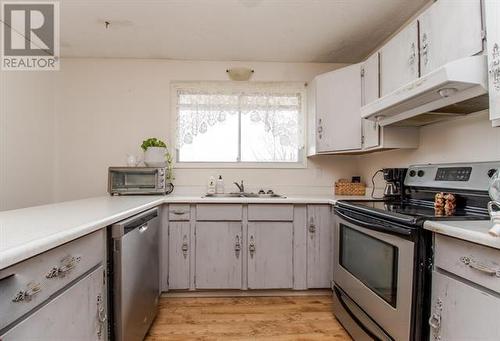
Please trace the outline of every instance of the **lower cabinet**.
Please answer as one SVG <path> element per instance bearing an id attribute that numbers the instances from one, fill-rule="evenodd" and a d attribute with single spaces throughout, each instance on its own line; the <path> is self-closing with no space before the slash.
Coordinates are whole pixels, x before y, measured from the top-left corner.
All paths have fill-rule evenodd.
<path id="1" fill-rule="evenodd" d="M 333 227 L 332 214 L 330 205 L 309 205 L 307 208 L 307 288 L 330 288 L 333 275 Z"/>
<path id="2" fill-rule="evenodd" d="M 168 285 L 169 289 L 189 289 L 190 285 L 190 255 L 192 251 L 190 239 L 190 227 L 191 225 L 189 221 L 184 221 L 180 222 L 174 221 L 169 223 L 168 238 L 168 264 L 169 262 L 168 271 Z"/>
<path id="3" fill-rule="evenodd" d="M 77 281 L 70 287 L 43 306 L 37 311 L 0 336 L 0 340 L 6 341 L 15 340 L 107 340 L 107 335 L 105 301 L 103 281 L 104 281 L 104 270 L 102 265 L 85 277 Z"/>
<path id="4" fill-rule="evenodd" d="M 195 276 L 194 280 L 196 289 L 241 289 L 242 283 L 242 223 L 238 222 L 210 221 L 212 222 L 196 222 L 195 233 L 196 244 L 195 249 Z"/>
<path id="5" fill-rule="evenodd" d="M 248 289 L 284 289 L 293 287 L 293 222 L 248 222 Z"/>
<path id="6" fill-rule="evenodd" d="M 431 331 L 430 334 L 430 340 L 436 341 L 441 340 L 483 340 L 488 341 L 499 340 L 500 332 L 500 325 L 497 320 L 500 315 L 500 297 L 474 287 L 444 274 L 438 272 L 434 272 L 433 277 L 431 309 L 431 317 L 429 321 Z"/>

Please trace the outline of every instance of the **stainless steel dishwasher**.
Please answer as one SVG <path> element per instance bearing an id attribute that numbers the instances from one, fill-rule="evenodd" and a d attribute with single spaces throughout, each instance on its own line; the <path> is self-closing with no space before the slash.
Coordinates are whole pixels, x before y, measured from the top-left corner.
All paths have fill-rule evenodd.
<path id="1" fill-rule="evenodd" d="M 116 340 L 125 341 L 143 340 L 156 315 L 160 292 L 159 285 L 159 228 L 160 223 L 158 209 L 154 208 L 134 216 L 128 219 L 113 225 L 111 229 L 113 248 L 113 298 L 114 334 Z"/>

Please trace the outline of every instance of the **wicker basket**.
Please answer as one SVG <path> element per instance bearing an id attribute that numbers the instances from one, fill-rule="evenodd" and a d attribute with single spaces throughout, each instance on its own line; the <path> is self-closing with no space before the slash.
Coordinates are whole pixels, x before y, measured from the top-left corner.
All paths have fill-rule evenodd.
<path id="1" fill-rule="evenodd" d="M 335 195 L 343 195 L 360 196 L 364 196 L 366 193 L 366 185 L 363 183 L 352 183 L 345 179 L 340 179 L 339 181 L 335 182 Z"/>

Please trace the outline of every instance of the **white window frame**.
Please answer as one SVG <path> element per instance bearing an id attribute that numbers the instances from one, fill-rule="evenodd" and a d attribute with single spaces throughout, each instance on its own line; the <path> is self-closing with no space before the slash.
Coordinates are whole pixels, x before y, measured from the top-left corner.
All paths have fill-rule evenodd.
<path id="1" fill-rule="evenodd" d="M 277 169 L 302 169 L 307 168 L 307 143 L 306 139 L 307 133 L 307 95 L 305 82 L 258 82 L 224 81 L 184 81 L 182 82 L 171 82 L 170 90 L 171 136 L 173 135 L 171 151 L 173 158 L 173 164 L 175 168 L 193 169 L 202 168 L 208 169 L 231 168 Z M 302 126 L 300 138 L 303 146 L 300 148 L 297 162 L 247 162 L 243 161 L 233 162 L 179 162 L 177 144 L 178 139 L 177 130 L 177 118 L 178 114 L 177 105 L 178 99 L 177 94 L 178 90 L 192 89 L 194 90 L 209 86 L 236 87 L 248 88 L 249 85 L 257 85 L 255 84 L 277 86 L 300 93 L 301 97 L 301 108 L 299 122 Z"/>

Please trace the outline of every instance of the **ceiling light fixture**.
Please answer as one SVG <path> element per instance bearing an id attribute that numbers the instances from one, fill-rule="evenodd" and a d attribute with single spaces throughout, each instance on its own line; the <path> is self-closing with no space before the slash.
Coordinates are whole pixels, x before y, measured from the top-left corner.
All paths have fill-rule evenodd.
<path id="1" fill-rule="evenodd" d="M 241 67 L 234 67 L 236 68 L 231 68 L 226 70 L 226 72 L 231 80 L 236 81 L 248 81 L 251 77 L 254 72 L 254 70 L 249 68 Z"/>

